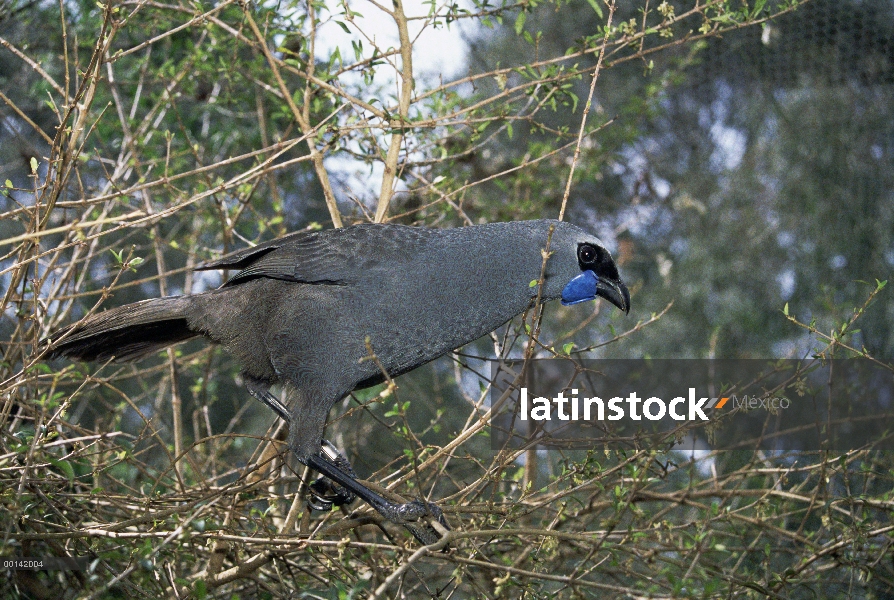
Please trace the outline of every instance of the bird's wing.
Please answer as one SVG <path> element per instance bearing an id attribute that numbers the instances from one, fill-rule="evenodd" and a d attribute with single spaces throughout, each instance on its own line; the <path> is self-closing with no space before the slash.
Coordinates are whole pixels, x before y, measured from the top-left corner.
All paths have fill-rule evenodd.
<path id="1" fill-rule="evenodd" d="M 231 254 L 218 260 L 201 266 L 202 270 L 230 268 L 242 270 L 224 285 L 229 286 L 258 278 L 265 278 L 312 284 L 347 285 L 353 283 L 362 275 L 382 266 L 398 264 L 417 253 L 421 244 L 438 230 L 390 225 L 365 224 L 346 228 L 312 232 L 295 233 L 252 248 Z"/>
<path id="2" fill-rule="evenodd" d="M 222 270 L 227 269 L 236 270 L 240 270 L 245 268 L 265 255 L 285 245 L 310 233 L 301 231 L 294 233 L 248 248 L 232 252 L 218 259 L 204 263 L 194 268 L 195 271 L 212 270 Z"/>

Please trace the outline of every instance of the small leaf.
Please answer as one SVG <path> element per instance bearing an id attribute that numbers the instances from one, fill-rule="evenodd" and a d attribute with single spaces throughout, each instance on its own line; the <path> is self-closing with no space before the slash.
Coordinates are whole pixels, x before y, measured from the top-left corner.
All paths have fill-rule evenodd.
<path id="1" fill-rule="evenodd" d="M 588 0 L 588 1 L 590 5 L 596 13 L 599 18 L 603 18 L 603 13 L 601 7 L 598 2 L 598 0 Z"/>
<path id="2" fill-rule="evenodd" d="M 71 482 L 75 477 L 74 469 L 68 461 L 62 460 L 49 459 L 49 462 L 60 470 Z"/>
<path id="3" fill-rule="evenodd" d="M 5 182 L 5 186 L 8 188 L 12 188 L 13 186 L 12 182 L 8 179 Z"/>
<path id="4" fill-rule="evenodd" d="M 32 156 L 30 159 L 30 163 L 32 174 L 36 174 L 37 172 L 38 166 L 38 162 L 36 158 Z"/>
<path id="5" fill-rule="evenodd" d="M 515 21 L 515 32 L 517 36 L 522 32 L 527 16 L 527 12 L 522 11 L 518 15 Z"/>
<path id="6" fill-rule="evenodd" d="M 567 355 L 571 355 L 570 354 L 575 345 L 573 342 L 569 342 L 563 345 L 563 353 Z"/>
<path id="7" fill-rule="evenodd" d="M 789 314 L 789 307 L 788 303 L 786 303 L 783 309 L 783 312 L 785 316 L 788 316 Z"/>
<path id="8" fill-rule="evenodd" d="M 537 286 L 539 282 L 537 279 L 533 279 L 535 280 L 531 280 L 529 284 L 529 288 L 533 288 Z"/>

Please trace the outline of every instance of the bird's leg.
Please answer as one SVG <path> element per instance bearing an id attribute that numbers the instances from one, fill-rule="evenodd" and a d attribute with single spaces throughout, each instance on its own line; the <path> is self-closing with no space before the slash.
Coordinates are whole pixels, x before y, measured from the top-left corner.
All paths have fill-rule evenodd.
<path id="1" fill-rule="evenodd" d="M 329 511 L 333 506 L 339 506 L 350 504 L 357 496 L 345 488 L 334 483 L 328 478 L 321 476 L 309 486 L 311 494 L 308 503 L 312 509 L 323 511 Z M 284 420 L 288 423 L 291 419 L 288 409 L 270 392 L 266 384 L 249 377 L 245 376 L 246 387 L 252 395 L 272 409 Z M 356 478 L 356 474 L 346 457 L 332 444 L 327 440 L 323 440 L 321 452 L 337 467 L 351 477 Z"/>
<path id="2" fill-rule="evenodd" d="M 320 453 L 307 458 L 297 455 L 300 462 L 320 473 L 323 477 L 311 484 L 312 499 L 308 502 L 313 509 L 330 510 L 333 505 L 347 504 L 353 500 L 355 495 L 369 504 L 386 519 L 405 528 L 422 544 L 429 545 L 440 540 L 440 534 L 425 517 L 433 518 L 445 529 L 450 529 L 443 512 L 437 505 L 417 500 L 402 504 L 391 502 L 357 481 L 356 476 L 348 461 L 331 443 L 324 441 Z M 292 417 L 286 406 L 270 393 L 268 384 L 244 374 L 245 385 L 251 394 L 269 407 L 288 423 L 292 423 Z"/>
<path id="3" fill-rule="evenodd" d="M 352 492 L 340 485 L 336 484 L 329 478 L 322 475 L 309 486 L 311 494 L 308 503 L 311 508 L 321 511 L 329 511 L 334 506 L 348 505 L 356 499 L 356 495 Z M 322 443 L 321 454 L 347 475 L 356 479 L 356 474 L 347 458 L 330 442 L 324 439 Z"/>
<path id="4" fill-rule="evenodd" d="M 281 403 L 279 399 L 269 392 L 269 385 L 261 381 L 255 379 L 247 375 L 243 374 L 245 385 L 251 395 L 262 402 L 277 413 L 279 417 L 288 423 L 291 422 L 291 416 L 287 408 Z"/>
<path id="5" fill-rule="evenodd" d="M 446 529 L 450 529 L 443 512 L 437 505 L 417 500 L 402 504 L 391 502 L 362 484 L 327 458 L 325 450 L 304 460 L 299 456 L 299 460 L 319 473 L 362 499 L 369 504 L 387 520 L 404 527 L 422 544 L 429 545 L 438 541 L 441 537 L 439 532 L 425 517 L 433 519 Z"/>

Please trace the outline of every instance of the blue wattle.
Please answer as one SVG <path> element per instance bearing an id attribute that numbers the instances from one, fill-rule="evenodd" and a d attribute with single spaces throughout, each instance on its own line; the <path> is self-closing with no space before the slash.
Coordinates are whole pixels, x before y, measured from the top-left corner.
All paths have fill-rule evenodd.
<path id="1" fill-rule="evenodd" d="M 561 301 L 563 305 L 571 305 L 591 300 L 595 300 L 597 296 L 597 285 L 599 280 L 597 275 L 593 271 L 587 270 L 572 279 L 565 287 L 562 292 Z"/>

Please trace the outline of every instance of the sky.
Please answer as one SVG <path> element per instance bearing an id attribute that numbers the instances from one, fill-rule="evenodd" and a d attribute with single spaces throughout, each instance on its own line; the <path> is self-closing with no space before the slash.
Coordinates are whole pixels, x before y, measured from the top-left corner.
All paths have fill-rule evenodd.
<path id="1" fill-rule="evenodd" d="M 449 26 L 443 25 L 436 28 L 425 20 L 411 20 L 408 25 L 411 37 L 414 41 L 413 49 L 414 70 L 419 70 L 422 75 L 441 74 L 448 79 L 463 67 L 466 52 L 466 45 L 460 33 L 461 27 L 455 22 Z M 362 17 L 355 17 L 353 24 L 348 23 L 349 30 L 362 32 L 374 39 L 381 47 L 398 46 L 398 31 L 394 19 L 370 0 L 350 0 L 347 4 L 352 11 L 361 13 Z M 353 56 L 351 41 L 356 36 L 347 34 L 334 20 L 325 24 L 319 31 L 318 42 L 324 50 L 332 51 L 336 46 L 340 47 L 343 56 Z M 404 0 L 404 9 L 409 18 L 424 17 L 430 13 L 431 4 L 419 0 Z M 330 0 L 327 3 L 333 16 L 344 13 L 343 3 Z M 390 0 L 385 0 L 385 7 L 390 8 Z M 444 3 L 440 1 L 437 6 L 440 10 Z M 461 6 L 467 2 L 458 2 Z"/>
<path id="2" fill-rule="evenodd" d="M 426 17 L 430 12 L 431 4 L 416 0 L 404 0 L 404 10 L 410 20 L 408 26 L 413 45 L 413 66 L 417 90 L 454 78 L 464 70 L 467 47 L 462 34 L 463 27 L 470 28 L 470 24 L 433 25 Z M 375 43 L 382 51 L 399 46 L 398 28 L 393 18 L 379 6 L 391 9 L 390 0 L 378 5 L 370 0 L 346 0 L 350 10 L 362 14 L 347 24 L 342 16 L 345 5 L 333 0 L 328 0 L 331 18 L 319 28 L 316 41 L 317 51 L 321 57 L 330 55 L 337 47 L 346 62 L 354 58 L 353 40 L 362 40 L 367 55 Z M 326 159 L 326 166 L 337 182 L 336 193 L 343 198 L 348 197 L 361 200 L 371 209 L 381 186 L 383 166 L 380 160 L 370 166 L 340 155 L 332 155 Z M 390 69 L 379 69 L 376 83 L 393 85 L 396 94 L 395 71 Z M 348 27 L 350 34 L 343 29 L 338 20 Z M 437 4 L 438 11 L 444 6 L 442 2 Z"/>

